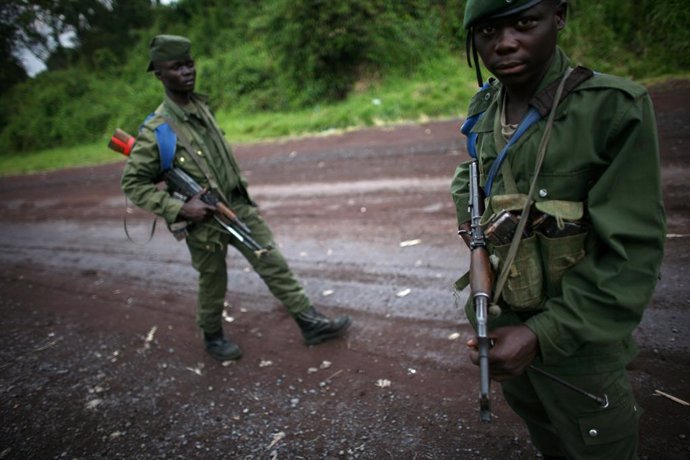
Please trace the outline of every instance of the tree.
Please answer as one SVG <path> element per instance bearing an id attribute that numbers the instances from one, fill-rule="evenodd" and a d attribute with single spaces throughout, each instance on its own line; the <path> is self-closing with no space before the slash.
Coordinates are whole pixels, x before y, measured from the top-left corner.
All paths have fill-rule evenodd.
<path id="1" fill-rule="evenodd" d="M 93 67 L 100 63 L 95 56 L 103 56 L 103 49 L 110 50 L 112 55 L 119 56 L 135 41 L 134 30 L 145 27 L 151 23 L 151 0 L 10 0 L 3 2 L 0 12 L 0 26 L 3 31 L 3 47 L 11 50 L 10 55 L 16 55 L 19 50 L 25 49 L 47 64 L 49 70 L 67 67 L 77 62 L 84 62 Z"/>

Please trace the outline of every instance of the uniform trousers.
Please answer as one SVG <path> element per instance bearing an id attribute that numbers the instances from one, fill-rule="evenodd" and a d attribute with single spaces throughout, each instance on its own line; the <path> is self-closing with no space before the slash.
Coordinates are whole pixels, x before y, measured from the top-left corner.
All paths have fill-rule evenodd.
<path id="1" fill-rule="evenodd" d="M 234 237 L 228 234 L 221 234 L 219 242 L 201 242 L 191 237 L 186 239 L 193 266 L 198 273 L 198 296 L 196 321 L 201 330 L 209 335 L 215 333 L 222 329 L 222 316 L 228 279 L 226 260 L 228 246 L 233 246 L 244 256 L 264 282 L 273 296 L 281 302 L 293 317 L 310 307 L 311 303 L 304 290 L 292 272 L 273 239 L 272 232 L 255 207 L 245 203 L 232 203 L 232 209 L 251 230 L 251 237 L 262 246 L 272 245 L 273 249 L 259 258 Z M 214 223 L 201 225 L 217 225 Z"/>
<path id="2" fill-rule="evenodd" d="M 624 460 L 637 459 L 638 421 L 642 411 L 637 404 L 625 369 L 598 374 L 558 375 L 565 381 L 597 396 L 607 395 L 609 406 L 604 409 L 595 401 L 529 369 L 520 376 L 502 383 L 502 389 L 506 400 L 513 410 L 526 422 L 533 444 L 546 456 L 566 458 L 572 460 L 606 460 L 615 459 Z"/>

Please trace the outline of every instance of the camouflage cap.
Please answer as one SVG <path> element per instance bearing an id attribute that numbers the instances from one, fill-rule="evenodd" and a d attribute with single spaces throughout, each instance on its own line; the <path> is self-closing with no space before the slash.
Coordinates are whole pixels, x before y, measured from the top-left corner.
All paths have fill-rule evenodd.
<path id="1" fill-rule="evenodd" d="M 186 37 L 174 35 L 156 35 L 151 41 L 149 45 L 149 57 L 150 61 L 147 70 L 151 72 L 154 68 L 153 62 L 157 61 L 164 61 L 184 59 L 190 57 L 191 41 Z"/>
<path id="2" fill-rule="evenodd" d="M 466 30 L 477 23 L 479 20 L 487 18 L 501 17 L 517 13 L 532 7 L 544 0 L 468 0 L 466 4 L 463 24 Z"/>

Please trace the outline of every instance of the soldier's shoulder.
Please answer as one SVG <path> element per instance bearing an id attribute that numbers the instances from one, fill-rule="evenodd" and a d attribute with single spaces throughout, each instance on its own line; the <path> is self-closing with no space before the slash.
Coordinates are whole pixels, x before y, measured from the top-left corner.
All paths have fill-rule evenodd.
<path id="1" fill-rule="evenodd" d="M 468 117 L 486 111 L 487 109 L 500 91 L 501 85 L 497 79 L 491 78 L 486 82 L 470 100 L 468 108 Z"/>
<path id="2" fill-rule="evenodd" d="M 161 104 L 156 110 L 147 115 L 142 122 L 140 126 L 140 131 L 145 130 L 153 131 L 154 130 L 166 121 L 163 114 L 164 104 Z"/>
<path id="3" fill-rule="evenodd" d="M 637 99 L 647 94 L 647 90 L 644 86 L 629 79 L 613 75 L 595 72 L 593 76 L 581 84 L 577 89 L 579 91 L 609 91 L 623 94 L 634 99 Z"/>

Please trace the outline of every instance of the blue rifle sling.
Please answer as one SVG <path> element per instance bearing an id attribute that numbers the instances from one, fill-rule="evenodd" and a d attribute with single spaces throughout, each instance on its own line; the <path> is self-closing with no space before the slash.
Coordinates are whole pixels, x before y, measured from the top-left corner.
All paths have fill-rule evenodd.
<path id="1" fill-rule="evenodd" d="M 519 125 L 516 131 L 497 157 L 489 171 L 485 185 L 485 197 L 491 196 L 491 190 L 495 177 L 507 155 L 509 148 L 516 143 L 519 138 L 533 125 L 542 118 L 537 108 L 531 107 Z M 476 148 L 478 133 L 472 131 L 473 128 L 485 112 L 479 112 L 465 120 L 461 127 L 461 132 L 467 137 L 467 149 L 470 156 L 474 159 L 478 159 Z M 488 86 L 485 84 L 480 91 L 484 90 Z"/>
<path id="2" fill-rule="evenodd" d="M 480 119 L 484 112 L 482 111 L 472 116 L 467 118 L 460 128 L 461 133 L 465 135 L 467 139 L 467 149 L 469 154 L 473 159 L 477 159 L 476 146 L 478 135 L 479 134 L 471 132 L 472 129 Z M 490 83 L 486 82 L 480 89 L 478 93 L 490 87 Z"/>
<path id="3" fill-rule="evenodd" d="M 485 193 L 487 197 L 491 195 L 491 191 L 494 179 L 507 155 L 510 147 L 515 144 L 520 137 L 533 125 L 541 118 L 539 111 L 532 106 L 519 125 L 516 131 L 494 161 L 489 171 L 485 185 Z"/>
<path id="4" fill-rule="evenodd" d="M 169 124 L 167 122 L 162 124 L 155 129 L 155 133 L 159 149 L 161 167 L 163 171 L 166 171 L 172 167 L 176 146 L 176 135 Z"/>
<path id="5" fill-rule="evenodd" d="M 467 139 L 467 149 L 469 154 L 473 159 L 477 159 L 476 145 L 478 134 L 470 131 L 479 120 L 483 114 L 483 111 L 471 117 L 467 118 L 461 127 L 461 133 L 465 135 Z"/>
<path id="6" fill-rule="evenodd" d="M 176 133 L 166 121 L 154 129 L 155 134 L 159 150 L 160 159 L 160 163 L 162 171 L 166 171 L 172 167 L 175 154 L 177 139 Z M 146 121 L 155 116 L 155 112 L 147 116 L 145 120 Z"/>

